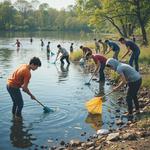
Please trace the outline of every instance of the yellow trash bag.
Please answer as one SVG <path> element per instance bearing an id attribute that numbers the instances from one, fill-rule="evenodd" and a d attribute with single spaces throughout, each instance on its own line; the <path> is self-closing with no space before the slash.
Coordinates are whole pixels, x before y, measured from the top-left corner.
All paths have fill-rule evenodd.
<path id="1" fill-rule="evenodd" d="M 87 102 L 86 103 L 85 105 L 89 113 L 94 114 L 101 114 L 102 112 L 102 97 L 95 97 L 93 98 Z"/>

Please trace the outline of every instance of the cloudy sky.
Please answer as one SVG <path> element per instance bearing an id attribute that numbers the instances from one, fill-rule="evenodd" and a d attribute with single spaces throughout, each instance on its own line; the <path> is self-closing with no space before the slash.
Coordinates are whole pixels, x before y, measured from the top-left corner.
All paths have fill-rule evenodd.
<path id="1" fill-rule="evenodd" d="M 48 3 L 50 7 L 55 8 L 59 10 L 62 8 L 67 8 L 68 5 L 74 5 L 75 4 L 75 0 L 39 0 L 40 3 Z M 11 0 L 12 4 L 13 3 L 17 0 Z M 0 0 L 0 2 L 3 2 L 5 0 Z M 31 2 L 31 0 L 27 0 L 25 1 Z"/>

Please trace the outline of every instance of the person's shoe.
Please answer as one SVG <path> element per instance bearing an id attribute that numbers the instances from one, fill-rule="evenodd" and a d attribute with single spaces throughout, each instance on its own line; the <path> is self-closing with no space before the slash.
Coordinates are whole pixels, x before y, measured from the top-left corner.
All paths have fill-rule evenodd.
<path id="1" fill-rule="evenodd" d="M 99 79 L 101 80 L 96 80 L 96 82 L 100 83 L 101 82 L 105 82 L 105 79 Z"/>
<path id="2" fill-rule="evenodd" d="M 130 118 L 134 117 L 132 116 L 134 115 L 127 112 L 125 112 L 122 116 Z"/>
<path id="3" fill-rule="evenodd" d="M 140 110 L 136 110 L 134 113 L 135 115 L 139 115 L 141 113 Z"/>

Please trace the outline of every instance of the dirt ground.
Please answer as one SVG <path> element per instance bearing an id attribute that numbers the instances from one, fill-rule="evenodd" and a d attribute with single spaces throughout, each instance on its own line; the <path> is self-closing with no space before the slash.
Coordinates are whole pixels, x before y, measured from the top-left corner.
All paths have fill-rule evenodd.
<path id="1" fill-rule="evenodd" d="M 150 137 L 146 137 L 148 138 L 142 138 L 138 140 L 134 141 L 136 140 L 132 141 L 122 141 L 114 142 L 110 144 L 103 147 L 103 150 L 150 150 Z"/>

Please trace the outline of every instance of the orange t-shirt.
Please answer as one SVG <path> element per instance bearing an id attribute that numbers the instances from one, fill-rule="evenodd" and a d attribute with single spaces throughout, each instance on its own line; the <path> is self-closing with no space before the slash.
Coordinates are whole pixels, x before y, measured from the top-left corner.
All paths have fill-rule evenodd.
<path id="1" fill-rule="evenodd" d="M 27 83 L 28 84 L 31 77 L 30 69 L 29 68 L 27 64 L 24 64 L 22 65 L 14 71 L 12 75 L 8 78 L 7 83 L 9 86 L 19 88 L 25 83 Z"/>

